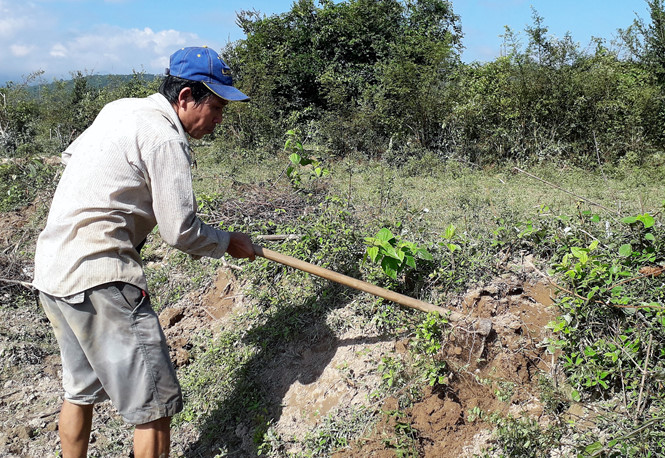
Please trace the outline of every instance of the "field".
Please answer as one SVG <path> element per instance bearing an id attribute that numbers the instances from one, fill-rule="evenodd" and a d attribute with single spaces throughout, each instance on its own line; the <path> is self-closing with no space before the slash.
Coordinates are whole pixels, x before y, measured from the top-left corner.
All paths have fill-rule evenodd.
<path id="1" fill-rule="evenodd" d="M 425 156 L 396 165 L 359 158 L 322 158 L 319 169 L 289 161 L 287 151 L 247 156 L 198 144 L 194 177 L 200 216 L 210 224 L 250 233 L 257 244 L 445 308 L 467 317 L 461 321 L 409 309 L 257 257 L 256 261 L 193 259 L 165 245 L 155 230 L 142 253 L 153 301 L 165 329 L 186 399 L 185 410 L 173 419 L 173 455 L 190 457 L 239 456 L 429 457 L 562 456 L 663 456 L 662 386 L 665 357 L 662 307 L 663 177 L 661 164 L 638 165 L 628 162 L 591 171 L 551 162 L 479 168 L 468 163 Z M 44 223 L 59 168 L 52 159 L 17 164 L 14 192 L 27 198 L 1 214 L 0 352 L 3 362 L 0 374 L 0 456 L 59 456 L 57 417 L 61 394 L 59 353 L 48 322 L 24 282 L 30 283 L 35 238 Z M 97 406 L 89 456 L 131 456 L 131 431 L 107 403 Z M 40 180 L 37 189 L 21 188 L 21 173 Z"/>

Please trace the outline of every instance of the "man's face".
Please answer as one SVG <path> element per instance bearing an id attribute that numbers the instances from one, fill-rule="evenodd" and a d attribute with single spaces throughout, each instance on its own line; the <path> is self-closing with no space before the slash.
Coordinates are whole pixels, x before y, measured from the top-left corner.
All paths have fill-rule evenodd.
<path id="1" fill-rule="evenodd" d="M 191 95 L 181 103 L 178 115 L 186 132 L 194 139 L 199 139 L 208 134 L 212 133 L 217 124 L 221 123 L 223 110 L 228 102 L 212 94 L 197 105 Z"/>

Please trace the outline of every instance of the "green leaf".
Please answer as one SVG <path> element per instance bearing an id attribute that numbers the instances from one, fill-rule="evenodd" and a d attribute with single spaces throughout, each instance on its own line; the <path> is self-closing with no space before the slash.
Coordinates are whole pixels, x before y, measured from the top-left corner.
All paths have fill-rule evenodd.
<path id="1" fill-rule="evenodd" d="M 583 253 L 585 253 L 584 249 L 577 247 L 571 247 L 571 252 L 575 257 L 579 258 L 579 256 Z"/>
<path id="2" fill-rule="evenodd" d="M 629 257 L 632 253 L 632 246 L 629 244 L 623 244 L 619 249 L 619 256 L 624 257 Z"/>
<path id="3" fill-rule="evenodd" d="M 580 393 L 576 390 L 572 390 L 571 395 L 571 399 L 576 402 L 580 402 L 581 398 Z"/>
<path id="4" fill-rule="evenodd" d="M 447 227 L 445 231 L 444 238 L 450 240 L 454 238 L 456 233 L 456 228 L 452 223 L 447 226 Z"/>
<path id="5" fill-rule="evenodd" d="M 396 252 L 395 248 L 388 242 L 386 241 L 381 240 L 379 241 L 381 249 L 383 255 L 402 261 L 401 260 L 400 255 Z"/>
<path id="6" fill-rule="evenodd" d="M 584 452 L 587 454 L 592 454 L 603 449 L 603 445 L 601 443 L 597 441 L 585 447 Z"/>
<path id="7" fill-rule="evenodd" d="M 447 243 L 446 246 L 451 252 L 454 252 L 461 249 L 462 248 L 458 245 L 453 243 Z"/>
<path id="8" fill-rule="evenodd" d="M 585 264 L 588 260 L 588 253 L 586 249 L 584 249 L 577 247 L 571 247 L 571 252 L 575 257 L 579 259 L 582 264 Z"/>
<path id="9" fill-rule="evenodd" d="M 292 153 L 289 157 L 290 161 L 295 165 L 300 165 L 302 159 L 300 155 L 296 153 Z"/>
<path id="10" fill-rule="evenodd" d="M 610 292 L 611 292 L 612 296 L 618 296 L 623 294 L 623 293 L 624 288 L 623 287 L 619 285 L 612 288 Z"/>
<path id="11" fill-rule="evenodd" d="M 375 246 L 373 246 L 367 248 L 367 253 L 370 258 L 373 262 L 377 262 L 377 260 L 379 253 L 379 247 Z"/>
<path id="12" fill-rule="evenodd" d="M 655 221 L 653 217 L 647 213 L 643 214 L 645 215 L 641 215 L 636 218 L 643 223 L 644 227 L 644 228 L 648 228 L 652 227 L 655 223 Z"/>
<path id="13" fill-rule="evenodd" d="M 396 259 L 388 257 L 384 257 L 381 262 L 381 266 L 385 274 L 392 279 L 396 279 L 397 274 L 399 266 L 399 262 Z"/>
<path id="14" fill-rule="evenodd" d="M 417 256 L 421 259 L 427 260 L 428 261 L 433 261 L 433 257 L 426 248 L 419 248 L 416 252 Z"/>
<path id="15" fill-rule="evenodd" d="M 386 241 L 390 241 L 394 239 L 394 236 L 389 229 L 385 228 L 383 228 L 377 233 L 376 237 L 377 239 Z"/>
<path id="16" fill-rule="evenodd" d="M 637 217 L 636 217 L 630 216 L 632 217 L 626 217 L 621 220 L 624 223 L 628 224 L 632 224 L 636 222 L 637 222 Z"/>
<path id="17" fill-rule="evenodd" d="M 649 233 L 645 234 L 645 239 L 650 241 L 653 242 L 655 241 L 655 237 L 652 233 Z"/>
<path id="18" fill-rule="evenodd" d="M 412 256 L 406 256 L 406 265 L 414 269 L 416 268 L 415 258 Z"/>

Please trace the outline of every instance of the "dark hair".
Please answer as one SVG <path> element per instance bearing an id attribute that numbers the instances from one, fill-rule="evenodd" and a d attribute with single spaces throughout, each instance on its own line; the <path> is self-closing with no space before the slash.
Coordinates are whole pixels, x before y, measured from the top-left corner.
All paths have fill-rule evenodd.
<path id="1" fill-rule="evenodd" d="M 171 103 L 177 103 L 180 92 L 187 87 L 191 88 L 193 98 L 196 104 L 199 104 L 213 94 L 202 82 L 189 80 L 170 75 L 167 75 L 163 80 L 159 88 L 159 93 L 163 95 Z"/>

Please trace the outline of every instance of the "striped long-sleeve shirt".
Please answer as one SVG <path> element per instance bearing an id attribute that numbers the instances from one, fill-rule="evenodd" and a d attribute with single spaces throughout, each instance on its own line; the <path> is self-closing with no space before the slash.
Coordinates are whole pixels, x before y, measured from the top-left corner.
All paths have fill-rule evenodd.
<path id="1" fill-rule="evenodd" d="M 189 254 L 219 258 L 227 250 L 229 234 L 206 225 L 196 216 L 196 202 L 192 188 L 190 151 L 186 134 L 175 111 L 166 98 L 158 93 L 143 99 L 122 99 L 106 105 L 90 127 L 77 138 L 62 155 L 66 166 L 55 193 L 45 228 L 38 238 L 35 256 L 34 287 L 55 297 L 67 297 L 103 283 L 121 280 L 147 290 L 141 259 L 136 248 L 157 224 L 161 236 L 169 244 Z"/>

